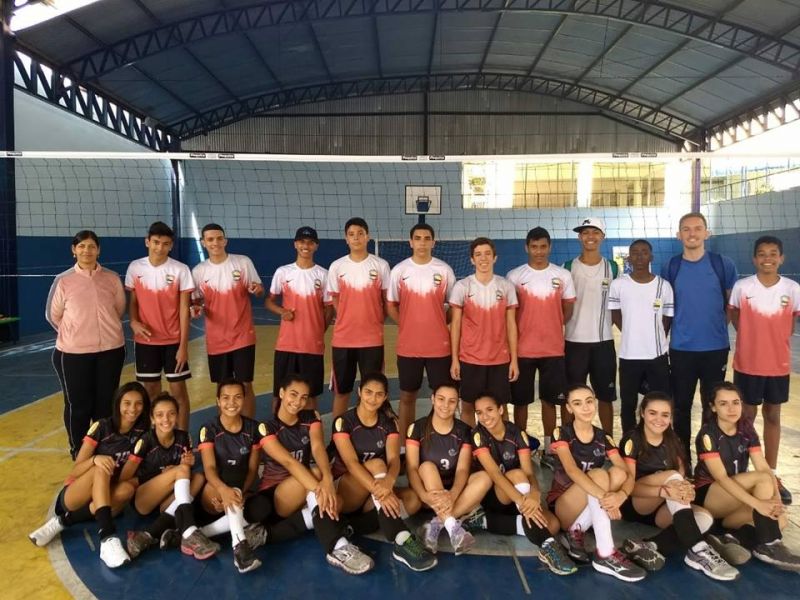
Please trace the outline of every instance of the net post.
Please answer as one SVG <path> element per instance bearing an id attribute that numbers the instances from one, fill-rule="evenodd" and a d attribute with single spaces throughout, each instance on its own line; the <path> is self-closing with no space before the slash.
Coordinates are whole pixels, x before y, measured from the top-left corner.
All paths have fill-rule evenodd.
<path id="1" fill-rule="evenodd" d="M 0 313 L 16 317 L 18 313 L 17 256 L 16 215 L 15 163 L 14 158 L 3 158 L 0 162 Z M 14 41 L 11 33 L 10 24 L 14 3 L 10 0 L 0 2 L 0 81 L 0 142 L 6 150 L 15 150 L 14 119 Z M 9 336 L 12 341 L 17 341 L 19 337 L 18 327 L 9 327 Z"/>

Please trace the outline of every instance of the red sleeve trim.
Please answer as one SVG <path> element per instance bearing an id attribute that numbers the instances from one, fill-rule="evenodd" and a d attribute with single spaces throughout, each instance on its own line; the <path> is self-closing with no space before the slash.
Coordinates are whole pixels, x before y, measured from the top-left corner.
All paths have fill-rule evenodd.
<path id="1" fill-rule="evenodd" d="M 406 445 L 410 445 L 418 447 L 420 446 L 420 442 L 417 440 L 409 438 L 406 438 L 406 442 L 405 440 Z"/>
<path id="2" fill-rule="evenodd" d="M 321 422 L 319 421 L 315 421 L 310 424 L 309 429 L 312 430 L 316 428 L 321 428 L 322 426 Z"/>
<path id="3" fill-rule="evenodd" d="M 699 459 L 703 460 L 707 460 L 709 458 L 719 458 L 720 456 L 719 452 L 707 452 L 699 455 Z"/>
<path id="4" fill-rule="evenodd" d="M 489 451 L 489 449 L 485 447 L 480 447 L 482 448 L 478 448 L 473 451 L 473 456 L 479 456 L 479 455 Z"/>
<path id="5" fill-rule="evenodd" d="M 259 443 L 253 444 L 251 447 L 252 450 L 256 450 L 261 448 L 263 443 L 263 438 Z"/>
<path id="6" fill-rule="evenodd" d="M 555 441 L 551 443 L 550 449 L 555 450 L 562 447 L 568 447 L 569 445 L 566 441 L 560 440 L 559 441 Z"/>
<path id="7" fill-rule="evenodd" d="M 619 450 L 616 448 L 612 448 L 606 451 L 607 456 L 619 455 Z"/>
<path id="8" fill-rule="evenodd" d="M 636 459 L 629 457 L 625 456 L 627 457 L 623 457 L 625 462 L 635 465 L 637 463 Z"/>
<path id="9" fill-rule="evenodd" d="M 471 451 L 472 447 L 471 444 L 467 443 L 463 443 L 462 445 L 462 449 L 470 449 Z"/>
<path id="10" fill-rule="evenodd" d="M 128 456 L 128 460 L 137 464 L 140 464 L 143 460 L 143 458 L 138 456 L 139 455 L 131 454 Z"/>
<path id="11" fill-rule="evenodd" d="M 83 442 L 86 443 L 90 444 L 92 447 L 96 447 L 98 445 L 98 441 L 88 436 L 83 437 Z"/>
<path id="12" fill-rule="evenodd" d="M 332 439 L 348 439 L 350 438 L 350 434 L 346 432 L 337 432 L 332 435 Z"/>
<path id="13" fill-rule="evenodd" d="M 277 435 L 275 434 L 270 434 L 268 435 L 263 437 L 261 442 L 262 444 L 269 440 L 271 440 L 277 438 Z"/>
<path id="14" fill-rule="evenodd" d="M 762 448 L 759 444 L 759 446 L 750 447 L 748 450 L 750 454 L 757 452 L 762 452 Z"/>
<path id="15" fill-rule="evenodd" d="M 206 442 L 198 444 L 198 449 L 201 450 L 208 448 L 213 448 L 215 443 L 211 442 Z"/>
<path id="16" fill-rule="evenodd" d="M 518 454 L 526 454 L 530 455 L 532 453 L 531 452 L 530 448 L 519 448 L 517 451 Z"/>
<path id="17" fill-rule="evenodd" d="M 387 439 L 395 437 L 399 437 L 399 433 L 397 432 L 393 432 L 388 434 L 387 435 Z"/>

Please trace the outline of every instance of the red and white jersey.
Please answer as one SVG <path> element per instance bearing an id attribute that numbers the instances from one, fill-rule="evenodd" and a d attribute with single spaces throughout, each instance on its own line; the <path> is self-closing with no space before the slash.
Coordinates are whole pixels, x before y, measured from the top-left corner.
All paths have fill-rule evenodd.
<path id="1" fill-rule="evenodd" d="M 270 289 L 271 296 L 282 296 L 281 306 L 294 311 L 294 318 L 290 321 L 281 320 L 280 327 L 275 349 L 280 351 L 320 355 L 324 354 L 324 341 L 325 327 L 324 304 L 328 299 L 325 294 L 328 271 L 319 265 L 315 265 L 309 268 L 301 268 L 295 263 L 278 267 L 273 277 Z"/>
<path id="2" fill-rule="evenodd" d="M 518 329 L 518 353 L 520 357 L 533 358 L 564 356 L 564 325 L 562 301 L 574 303 L 576 298 L 575 288 L 570 272 L 560 266 L 549 264 L 545 269 L 537 270 L 525 264 L 510 271 L 506 277 L 514 285 L 519 303 L 519 307 L 516 314 Z"/>
<path id="3" fill-rule="evenodd" d="M 517 306 L 517 298 L 514 286 L 510 281 L 496 274 L 488 284 L 481 284 L 474 274 L 455 283 L 449 299 L 451 306 L 462 308 L 462 314 L 459 359 L 468 363 L 487 366 L 511 362 L 506 325 L 506 311 Z"/>
<path id="4" fill-rule="evenodd" d="M 404 357 L 450 357 L 450 339 L 444 306 L 456 281 L 452 268 L 444 262 L 436 258 L 425 264 L 417 264 L 409 257 L 394 267 L 390 275 L 390 284 L 387 294 L 388 301 L 399 306 L 400 321 L 398 325 L 397 354 Z"/>
<path id="5" fill-rule="evenodd" d="M 207 352 L 210 355 L 222 354 L 255 344 L 256 340 L 248 288 L 253 283 L 261 284 L 261 280 L 251 260 L 243 255 L 228 254 L 224 262 L 217 264 L 207 260 L 195 266 L 192 272 L 196 288 L 193 296 L 204 298 L 204 306 Z"/>
<path id="6" fill-rule="evenodd" d="M 146 324 L 152 335 L 149 339 L 136 335 L 134 338 L 136 342 L 154 345 L 176 344 L 180 342 L 180 293 L 193 291 L 195 287 L 190 270 L 187 265 L 168 257 L 162 265 L 152 266 L 147 256 L 129 263 L 125 279 L 125 288 L 135 294 L 140 321 Z"/>
<path id="7" fill-rule="evenodd" d="M 383 293 L 389 288 L 390 268 L 386 261 L 370 253 L 363 261 L 355 262 L 347 255 L 333 262 L 329 268 L 327 290 L 330 297 L 338 300 L 337 312 L 332 341 L 332 346 L 346 348 L 359 348 L 383 346 L 384 314 Z"/>
<path id="8" fill-rule="evenodd" d="M 792 333 L 794 317 L 800 313 L 800 284 L 783 276 L 775 285 L 766 288 L 754 274 L 735 283 L 731 293 L 730 305 L 739 309 L 739 323 L 736 339 L 733 365 L 735 370 L 745 374 L 763 376 L 785 376 L 791 372 L 791 357 L 790 340 Z"/>

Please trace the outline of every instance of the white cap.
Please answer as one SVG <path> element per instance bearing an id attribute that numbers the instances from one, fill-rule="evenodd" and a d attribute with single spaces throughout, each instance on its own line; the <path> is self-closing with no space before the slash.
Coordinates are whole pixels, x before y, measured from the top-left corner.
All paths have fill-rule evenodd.
<path id="1" fill-rule="evenodd" d="M 583 229 L 591 227 L 595 228 L 601 231 L 601 233 L 605 234 L 605 224 L 603 220 L 599 218 L 594 217 L 590 217 L 583 220 L 580 225 L 574 228 L 573 231 L 580 233 Z"/>

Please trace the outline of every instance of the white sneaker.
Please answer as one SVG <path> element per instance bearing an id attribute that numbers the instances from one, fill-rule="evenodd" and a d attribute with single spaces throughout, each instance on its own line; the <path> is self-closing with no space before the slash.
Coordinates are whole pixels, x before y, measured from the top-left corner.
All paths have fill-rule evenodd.
<path id="1" fill-rule="evenodd" d="M 109 569 L 117 568 L 127 563 L 131 560 L 128 554 L 123 547 L 119 537 L 112 536 L 102 541 L 100 545 L 100 558 Z"/>
<path id="2" fill-rule="evenodd" d="M 37 547 L 43 547 L 50 543 L 53 539 L 65 529 L 65 527 L 58 516 L 54 516 L 39 528 L 29 534 L 29 538 Z"/>

